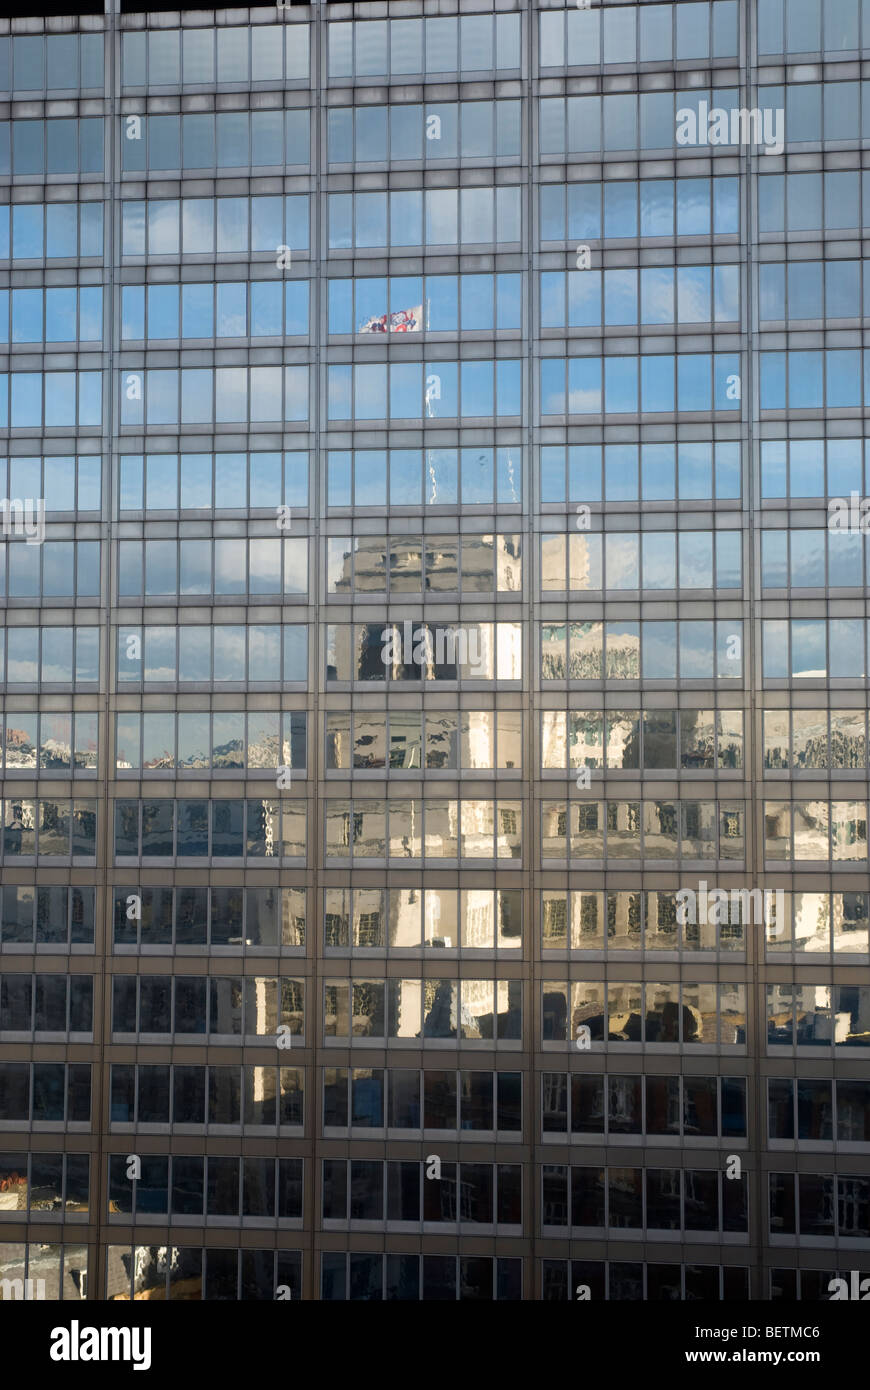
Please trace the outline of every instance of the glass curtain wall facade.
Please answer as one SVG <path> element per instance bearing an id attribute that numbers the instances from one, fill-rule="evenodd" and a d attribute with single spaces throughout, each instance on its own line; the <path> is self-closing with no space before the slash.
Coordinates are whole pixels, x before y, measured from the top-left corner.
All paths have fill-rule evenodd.
<path id="1" fill-rule="evenodd" d="M 870 195 L 870 6 L 866 0 L 692 0 L 574 6 L 397 2 L 3 19 L 0 31 L 0 295 L 2 840 L 0 874 L 0 1276 L 62 1299 L 820 1299 L 835 1276 L 870 1275 L 867 526 L 864 202 Z"/>

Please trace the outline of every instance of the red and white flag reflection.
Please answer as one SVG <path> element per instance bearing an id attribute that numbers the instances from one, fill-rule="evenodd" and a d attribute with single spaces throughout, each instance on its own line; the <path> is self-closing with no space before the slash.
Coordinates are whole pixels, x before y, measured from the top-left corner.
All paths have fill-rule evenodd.
<path id="1" fill-rule="evenodd" d="M 413 308 L 398 310 L 391 313 L 369 318 L 359 329 L 359 333 L 384 333 L 391 332 L 399 333 L 416 332 L 421 330 L 423 311 L 422 304 Z"/>

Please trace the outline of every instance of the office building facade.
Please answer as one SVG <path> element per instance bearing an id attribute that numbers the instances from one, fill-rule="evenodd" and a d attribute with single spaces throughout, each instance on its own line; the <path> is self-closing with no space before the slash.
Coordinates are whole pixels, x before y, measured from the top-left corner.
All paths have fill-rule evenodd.
<path id="1" fill-rule="evenodd" d="M 870 1276 L 867 605 L 865 410 L 870 402 L 862 233 L 870 169 L 870 7 L 865 0 L 693 0 L 560 6 L 505 0 L 386 0 L 371 4 L 28 15 L 0 20 L 0 429 L 3 433 L 2 856 L 0 863 L 0 1276 L 4 1298 L 403 1300 L 825 1299 L 833 1277 Z"/>

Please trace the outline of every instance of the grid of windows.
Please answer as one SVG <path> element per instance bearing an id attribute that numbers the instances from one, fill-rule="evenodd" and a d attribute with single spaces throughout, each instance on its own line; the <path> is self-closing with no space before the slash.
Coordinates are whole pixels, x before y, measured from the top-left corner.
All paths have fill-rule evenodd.
<path id="1" fill-rule="evenodd" d="M 77 1133 L 89 1130 L 92 1110 L 92 1066 L 84 1063 L 38 1062 L 4 1062 L 0 1066 L 0 1120 L 6 1134 L 35 1122 L 51 1130 L 78 1125 Z"/>
<path id="2" fill-rule="evenodd" d="M 278 451 L 198 453 L 153 453 L 142 455 L 122 453 L 119 460 L 118 513 L 148 511 L 204 513 L 214 510 L 231 512 L 268 510 L 281 519 L 280 507 L 291 508 L 285 529 L 292 528 L 292 511 L 307 511 L 309 494 L 309 454 L 302 449 L 283 452 Z"/>
<path id="3" fill-rule="evenodd" d="M 465 245 L 478 247 L 488 244 L 519 244 L 521 236 L 522 202 L 520 186 L 510 183 L 487 186 L 440 187 L 377 192 L 327 193 L 328 245 L 330 251 L 387 247 L 426 247 L 431 249 Z"/>
<path id="4" fill-rule="evenodd" d="M 45 1152 L 34 1153 L 22 1152 L 0 1154 L 0 1181 L 5 1198 L 2 1216 L 8 1220 L 10 1212 L 20 1213 L 18 1219 L 50 1213 L 64 1222 L 87 1216 L 89 1209 L 89 1180 L 90 1158 L 88 1154 L 69 1154 Z"/>
<path id="5" fill-rule="evenodd" d="M 112 1243 L 105 1247 L 106 1298 L 123 1301 L 152 1297 L 169 1300 L 200 1301 L 299 1299 L 302 1295 L 302 1250 L 285 1248 L 276 1251 L 253 1248 L 188 1245 L 132 1246 Z"/>
<path id="6" fill-rule="evenodd" d="M 44 1280 L 50 1298 L 438 1300 L 824 1297 L 843 1243 L 870 1240 L 864 1052 L 870 1038 L 867 718 L 870 458 L 862 415 L 870 394 L 863 229 L 870 200 L 867 0 L 641 0 L 606 6 L 457 2 L 435 15 L 298 5 L 228 12 L 127 12 L 0 22 L 0 431 L 0 946 L 0 1131 L 4 1219 L 21 1241 L 0 1243 L 0 1277 Z M 148 1138 L 135 1178 L 125 1150 Z M 714 1240 L 722 1263 L 691 1259 Z"/>
<path id="7" fill-rule="evenodd" d="M 324 1222 L 359 1221 L 379 1223 L 385 1220 L 406 1228 L 416 1224 L 504 1229 L 504 1234 L 522 1226 L 522 1174 L 520 1165 L 442 1162 L 440 1176 L 427 1180 L 423 1163 L 413 1161 L 343 1160 L 323 1160 L 322 1209 Z"/>
<path id="8" fill-rule="evenodd" d="M 483 1132 L 517 1136 L 521 1133 L 522 1073 L 507 1071 L 447 1071 L 428 1067 L 424 1070 L 393 1068 L 323 1068 L 323 1125 L 331 1131 L 398 1130 L 455 1132 L 457 1138 L 477 1139 Z"/>
<path id="9" fill-rule="evenodd" d="M 750 1270 L 746 1266 L 691 1264 L 614 1260 L 604 1261 L 543 1259 L 541 1263 L 541 1298 L 546 1301 L 605 1300 L 615 1301 L 644 1299 L 652 1301 L 696 1300 L 745 1302 L 749 1296 Z"/>
<path id="10" fill-rule="evenodd" d="M 585 1136 L 647 1135 L 683 1141 L 689 1139 L 745 1139 L 747 1132 L 747 1079 L 739 1076 L 616 1075 L 543 1072 L 541 1079 L 541 1127 L 544 1136 L 564 1135 L 576 1143 Z"/>
<path id="11" fill-rule="evenodd" d="M 33 1242 L 7 1241 L 0 1242 L 0 1263 L 4 1276 L 12 1281 L 9 1294 L 10 1299 L 44 1298 L 52 1301 L 69 1300 L 77 1302 L 88 1295 L 88 1245 L 70 1242 L 33 1240 Z"/>
<path id="12" fill-rule="evenodd" d="M 207 1035 L 213 1043 L 235 1036 L 247 1038 L 273 1037 L 281 1026 L 286 1034 L 303 1036 L 305 1029 L 304 982 L 297 979 L 250 976 L 159 976 L 114 974 L 112 984 L 112 1035 L 168 1034 L 178 1042 L 191 1035 Z"/>
<path id="13" fill-rule="evenodd" d="M 649 1045 L 677 1047 L 690 1045 L 701 1048 L 745 1048 L 747 1041 L 747 987 L 743 984 L 718 983 L 714 980 L 628 981 L 612 972 L 605 982 L 603 969 L 599 979 L 588 981 L 565 981 L 547 980 L 541 985 L 542 1042 L 574 1045 L 575 1039 L 585 1034 L 589 1044 L 606 1044 L 606 1052 L 616 1045 L 626 1051 Z"/>
<path id="14" fill-rule="evenodd" d="M 6 884 L 0 891 L 0 940 L 5 948 L 15 945 L 24 947 L 35 945 L 36 949 L 45 948 L 85 946 L 93 943 L 95 918 L 95 886 L 77 886 L 38 884 Z"/>
<path id="15" fill-rule="evenodd" d="M 596 10 L 560 13 L 540 12 L 540 69 L 617 63 L 621 64 L 712 59 L 736 59 L 738 52 L 737 30 L 738 6 L 735 0 L 694 0 L 685 4 L 657 4 L 655 10 L 639 5 L 600 12 Z"/>
<path id="16" fill-rule="evenodd" d="M 92 975 L 76 974 L 70 976 L 41 974 L 32 976 L 22 973 L 4 974 L 0 978 L 0 1034 L 26 1036 L 41 1034 L 82 1035 L 82 1040 L 90 1040 L 93 1027 L 93 979 Z"/>
<path id="17" fill-rule="evenodd" d="M 416 74 L 433 77 L 460 72 L 464 74 L 492 69 L 520 69 L 520 16 L 516 14 L 483 14 L 382 21 L 331 22 L 327 25 L 328 78 L 405 77 Z"/>
<path id="18" fill-rule="evenodd" d="M 522 979 L 468 978 L 437 978 L 426 975 L 423 979 L 376 978 L 330 979 L 323 980 L 323 1037 L 328 1045 L 371 1045 L 372 1039 L 398 1047 L 413 1045 L 437 1048 L 438 1044 L 472 1044 L 479 1049 L 485 1045 L 517 1050 L 523 1040 Z"/>
<path id="19" fill-rule="evenodd" d="M 112 1064 L 110 1086 L 110 1121 L 112 1134 L 133 1126 L 142 1133 L 165 1133 L 168 1127 L 180 1135 L 219 1125 L 219 1134 L 242 1128 L 259 1132 L 301 1133 L 304 1116 L 304 1069 L 257 1065 L 142 1064 Z"/>
<path id="20" fill-rule="evenodd" d="M 371 1300 L 410 1301 L 501 1300 L 516 1301 L 522 1298 L 522 1262 L 521 1258 L 474 1256 L 324 1252 L 322 1256 L 320 1294 L 321 1301 Z"/>
<path id="21" fill-rule="evenodd" d="M 735 866 L 743 865 L 745 854 L 745 802 L 675 799 L 666 801 L 642 800 L 606 800 L 540 801 L 542 861 L 571 859 L 581 861 L 636 860 L 732 861 Z"/>
<path id="22" fill-rule="evenodd" d="M 718 952 L 725 956 L 745 952 L 751 914 L 759 898 L 762 912 L 774 919 L 773 902 L 766 902 L 758 891 L 753 899 L 747 890 L 734 889 L 726 902 L 715 907 L 712 898 L 707 908 L 702 903 L 694 914 L 682 912 L 678 889 L 596 891 L 566 890 L 553 887 L 542 890 L 540 907 L 543 950 L 554 960 L 565 953 L 583 955 L 593 953 L 619 960 L 618 953 L 656 953 L 659 960 L 663 952 L 690 957 L 700 952 Z M 787 922 L 772 920 L 768 928 L 772 940 L 787 939 Z"/>
<path id="23" fill-rule="evenodd" d="M 325 712 L 325 771 L 330 772 L 384 769 L 391 776 L 405 772 L 414 774 L 479 769 L 519 773 L 522 767 L 522 715 L 520 709 L 442 711 L 434 708 L 408 712 L 395 709 L 378 713 L 355 707 L 343 713 Z"/>
<path id="24" fill-rule="evenodd" d="M 190 860 L 229 859 L 254 863 L 259 860 L 303 859 L 306 851 L 306 822 L 305 803 L 302 799 L 226 798 L 212 800 L 193 797 L 178 799 L 164 797 L 155 800 L 117 799 L 114 803 L 114 830 L 112 853 L 116 862 L 127 864 L 140 860 Z"/>
<path id="25" fill-rule="evenodd" d="M 639 1232 L 678 1231 L 687 1243 L 709 1237 L 710 1233 L 737 1235 L 747 1232 L 747 1191 L 745 1179 L 728 1180 L 715 1168 L 590 1167 L 575 1165 L 543 1164 L 541 1168 L 542 1225 L 547 1234 L 576 1230 L 633 1229 Z"/>
<path id="26" fill-rule="evenodd" d="M 304 947 L 306 939 L 306 893 L 303 887 L 212 887 L 187 883 L 178 886 L 116 885 L 113 891 L 114 930 L 114 950 L 160 948 L 167 952 L 179 947 L 198 946 L 274 950 Z"/>
<path id="27" fill-rule="evenodd" d="M 768 1135 L 771 1141 L 824 1141 L 863 1146 L 870 1140 L 870 1124 L 868 1120 L 868 1088 L 865 1080 L 798 1079 L 786 1077 L 767 1079 L 768 1110 Z"/>
<path id="28" fill-rule="evenodd" d="M 515 888 L 449 889 L 429 888 L 420 885 L 410 888 L 374 889 L 347 889 L 327 888 L 324 893 L 323 946 L 328 949 L 390 948 L 391 952 L 398 949 L 436 948 L 440 951 L 520 950 L 522 945 L 522 892 Z"/>
<path id="29" fill-rule="evenodd" d="M 130 1181 L 126 1175 L 127 1159 L 123 1154 L 109 1157 L 108 1190 L 108 1216 L 150 1224 L 157 1215 L 167 1218 L 171 1227 L 175 1217 L 196 1217 L 222 1225 L 234 1219 L 243 1223 L 246 1218 L 256 1218 L 259 1226 L 265 1221 L 277 1223 L 293 1221 L 298 1226 L 302 1208 L 302 1159 L 199 1156 L 143 1157 L 141 1177 Z"/>
<path id="30" fill-rule="evenodd" d="M 119 713 L 116 717 L 116 772 L 154 771 L 163 774 L 172 770 L 182 772 L 208 769 L 238 772 L 280 767 L 304 773 L 306 766 L 306 713 L 270 711 L 223 711 L 213 713 L 207 710 L 185 710 L 179 713 Z"/>
<path id="31" fill-rule="evenodd" d="M 683 772 L 741 771 L 744 765 L 744 711 L 730 708 L 708 709 L 682 708 L 609 709 L 579 708 L 573 699 L 569 710 L 541 710 L 541 771 L 581 768 L 616 770 L 639 770 L 678 769 Z"/>

